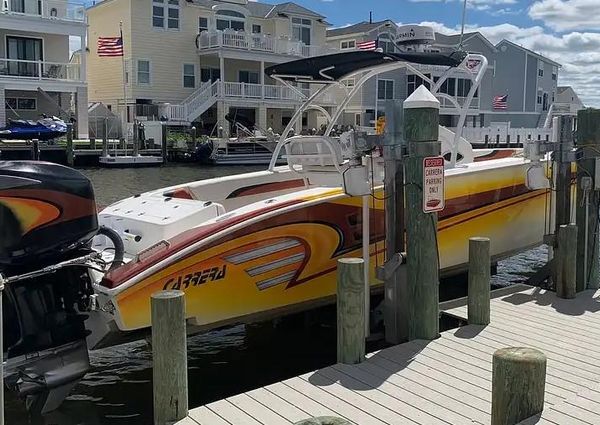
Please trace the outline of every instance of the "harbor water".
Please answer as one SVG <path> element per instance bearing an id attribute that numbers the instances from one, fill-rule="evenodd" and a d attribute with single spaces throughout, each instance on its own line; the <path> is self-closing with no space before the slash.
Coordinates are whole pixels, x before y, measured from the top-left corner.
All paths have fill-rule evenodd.
<path id="1" fill-rule="evenodd" d="M 335 310 L 329 307 L 304 315 L 297 315 L 286 319 L 249 326 L 234 326 L 188 338 L 188 353 L 190 408 L 316 369 L 334 363 L 336 345 Z M 92 425 L 109 424 L 146 425 L 152 423 L 152 390 L 151 347 L 146 340 L 95 351 L 90 354 L 91 370 L 73 389 L 70 395 L 59 410 L 38 418 L 29 418 L 21 402 L 7 395 L 6 412 L 6 424 L 11 425 L 39 424 L 48 425 Z M 190 181 L 263 169 L 265 167 L 204 167 L 193 165 L 168 165 L 160 168 L 111 170 L 95 168 L 81 170 L 94 184 L 98 205 L 102 207 L 123 198 L 150 190 Z M 547 253 L 542 246 L 502 262 L 498 266 L 498 274 L 493 277 L 492 285 L 503 286 L 522 282 L 546 261 Z M 456 283 L 452 282 L 442 286 L 441 300 L 464 295 L 464 284 L 457 283 L 458 290 L 443 289 Z"/>

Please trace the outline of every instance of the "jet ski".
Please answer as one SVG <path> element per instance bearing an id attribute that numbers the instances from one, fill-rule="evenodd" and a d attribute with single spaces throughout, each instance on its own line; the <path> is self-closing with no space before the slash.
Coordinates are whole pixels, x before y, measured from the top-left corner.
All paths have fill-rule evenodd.
<path id="1" fill-rule="evenodd" d="M 47 141 L 66 135 L 67 129 L 67 125 L 62 119 L 55 117 L 44 117 L 38 121 L 28 120 L 9 120 L 8 125 L 0 129 L 0 139 L 9 140 L 31 140 L 35 139 Z"/>

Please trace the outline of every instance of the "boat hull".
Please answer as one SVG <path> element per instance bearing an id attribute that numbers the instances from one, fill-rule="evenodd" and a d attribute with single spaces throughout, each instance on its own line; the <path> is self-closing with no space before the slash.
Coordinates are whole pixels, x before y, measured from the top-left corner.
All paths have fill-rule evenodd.
<path id="1" fill-rule="evenodd" d="M 266 203 L 262 209 L 243 214 L 191 230 L 172 242 L 170 247 L 136 264 L 129 264 L 107 276 L 100 291 L 105 302 L 109 301 L 114 308 L 109 318 L 120 331 L 140 330 L 150 325 L 150 298 L 153 293 L 163 290 L 183 290 L 186 295 L 187 316 L 191 325 L 207 329 L 227 323 L 250 321 L 270 315 L 279 315 L 332 301 L 335 294 L 337 260 L 344 257 L 362 257 L 362 197 L 350 198 L 337 189 L 312 193 L 284 198 L 275 205 Z M 447 175 L 446 210 L 439 215 L 438 238 L 442 273 L 456 273 L 465 269 L 468 258 L 468 238 L 474 236 L 485 236 L 491 239 L 492 257 L 497 260 L 542 242 L 547 191 L 529 191 L 524 185 L 525 166 L 522 162 L 516 165 L 493 167 L 480 166 L 476 172 L 460 172 Z M 383 194 L 380 189 L 370 201 L 370 279 L 373 289 L 383 284 L 375 278 L 375 267 L 384 263 L 385 239 Z"/>

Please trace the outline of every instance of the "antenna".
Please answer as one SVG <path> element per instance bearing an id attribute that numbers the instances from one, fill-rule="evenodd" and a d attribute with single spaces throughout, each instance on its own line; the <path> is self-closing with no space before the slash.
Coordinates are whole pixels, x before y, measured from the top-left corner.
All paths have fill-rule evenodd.
<path id="1" fill-rule="evenodd" d="M 371 10 L 369 13 L 369 23 L 372 24 L 373 22 L 373 13 Z"/>
<path id="2" fill-rule="evenodd" d="M 464 0 L 462 18 L 462 22 L 460 39 L 459 46 L 459 50 L 462 50 L 465 26 L 466 16 L 467 4 L 467 0 Z"/>

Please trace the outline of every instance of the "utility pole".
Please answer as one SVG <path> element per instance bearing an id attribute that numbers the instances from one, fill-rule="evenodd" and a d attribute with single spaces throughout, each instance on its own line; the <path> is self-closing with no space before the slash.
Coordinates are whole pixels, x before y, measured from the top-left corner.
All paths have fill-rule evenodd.
<path id="1" fill-rule="evenodd" d="M 409 310 L 409 340 L 419 339 L 432 340 L 439 336 L 439 258 L 437 242 L 437 213 L 428 210 L 437 206 L 423 200 L 431 194 L 425 191 L 427 180 L 425 170 L 428 160 L 435 162 L 440 160 L 441 146 L 439 139 L 439 102 L 425 86 L 421 85 L 404 103 L 404 135 L 408 145 L 408 158 L 406 162 L 406 203 L 412 207 L 407 208 L 407 262 Z M 443 209 L 444 198 L 443 185 L 444 174 L 443 169 L 444 162 L 441 158 L 442 175 L 437 174 L 430 176 L 442 179 L 441 197 L 436 199 Z"/>

